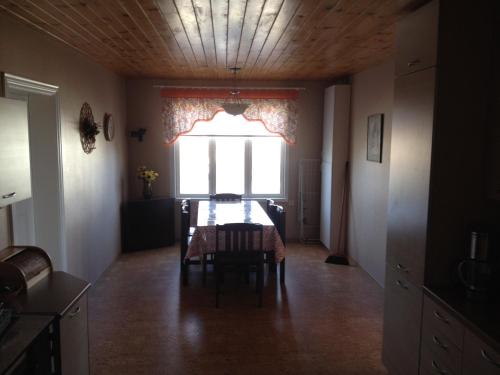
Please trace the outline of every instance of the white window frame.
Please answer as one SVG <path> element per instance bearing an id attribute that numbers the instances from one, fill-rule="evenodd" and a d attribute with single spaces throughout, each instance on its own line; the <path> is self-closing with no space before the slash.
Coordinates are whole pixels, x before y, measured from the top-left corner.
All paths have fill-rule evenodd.
<path id="1" fill-rule="evenodd" d="M 258 138 L 266 136 L 247 136 L 235 135 L 235 137 L 242 138 L 246 138 L 245 143 L 245 182 L 243 199 L 261 199 L 265 198 L 280 199 L 287 199 L 288 163 L 288 150 L 287 143 L 282 140 L 281 145 L 281 155 L 280 194 L 251 194 L 252 174 L 252 154 L 251 139 L 255 137 Z M 216 188 L 216 167 L 215 162 L 216 138 L 221 137 L 233 137 L 231 136 L 224 135 L 220 136 L 203 136 L 209 138 L 209 194 L 180 194 L 180 187 L 179 148 L 179 142 L 175 142 L 174 147 L 174 163 L 175 187 L 175 195 L 177 199 L 193 198 L 194 199 L 208 199 L 211 194 L 215 194 Z M 180 137 L 190 137 L 193 135 L 184 135 Z"/>

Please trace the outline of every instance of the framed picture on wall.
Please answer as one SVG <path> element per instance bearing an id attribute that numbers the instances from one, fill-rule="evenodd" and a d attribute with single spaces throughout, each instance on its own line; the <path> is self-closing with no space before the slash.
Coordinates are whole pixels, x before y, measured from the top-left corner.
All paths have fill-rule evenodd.
<path id="1" fill-rule="evenodd" d="M 367 160 L 375 162 L 382 163 L 383 132 L 383 113 L 373 114 L 368 117 L 367 132 Z"/>

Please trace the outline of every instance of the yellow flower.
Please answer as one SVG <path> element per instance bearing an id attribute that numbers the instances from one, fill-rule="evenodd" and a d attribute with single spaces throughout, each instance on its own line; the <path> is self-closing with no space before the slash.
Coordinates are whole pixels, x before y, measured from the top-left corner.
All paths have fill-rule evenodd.
<path id="1" fill-rule="evenodd" d="M 155 181 L 159 176 L 159 173 L 151 169 L 147 169 L 147 167 L 145 166 L 141 166 L 137 168 L 137 177 L 142 180 L 146 182 L 151 182 Z"/>

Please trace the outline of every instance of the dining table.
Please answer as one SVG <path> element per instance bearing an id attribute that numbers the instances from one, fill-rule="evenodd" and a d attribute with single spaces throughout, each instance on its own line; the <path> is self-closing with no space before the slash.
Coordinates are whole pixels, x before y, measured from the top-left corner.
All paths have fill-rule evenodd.
<path id="1" fill-rule="evenodd" d="M 245 223 L 262 224 L 263 228 L 263 251 L 274 251 L 276 264 L 282 262 L 285 258 L 285 247 L 281 238 L 276 228 L 271 220 L 257 200 L 229 201 L 202 200 L 198 203 L 196 227 L 186 253 L 186 259 L 191 259 L 197 257 L 203 257 L 204 254 L 210 254 L 215 252 L 216 240 L 216 225 L 220 225 L 230 223 Z"/>

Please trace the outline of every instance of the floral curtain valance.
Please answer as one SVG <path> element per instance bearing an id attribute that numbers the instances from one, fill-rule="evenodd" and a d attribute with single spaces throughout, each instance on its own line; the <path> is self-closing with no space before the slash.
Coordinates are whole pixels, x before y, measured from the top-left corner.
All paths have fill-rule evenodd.
<path id="1" fill-rule="evenodd" d="M 217 90 L 183 89 L 179 90 L 165 89 L 162 92 L 163 104 L 162 115 L 165 143 L 169 144 L 174 142 L 178 137 L 191 131 L 197 121 L 210 121 L 218 112 L 223 111 L 221 105 L 228 96 L 228 90 Z M 297 126 L 297 116 L 296 99 L 299 93 L 295 90 L 241 90 L 240 97 L 244 102 L 250 104 L 243 115 L 248 121 L 260 121 L 268 131 L 282 136 L 287 143 L 295 144 L 295 137 Z"/>

